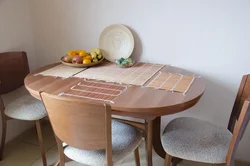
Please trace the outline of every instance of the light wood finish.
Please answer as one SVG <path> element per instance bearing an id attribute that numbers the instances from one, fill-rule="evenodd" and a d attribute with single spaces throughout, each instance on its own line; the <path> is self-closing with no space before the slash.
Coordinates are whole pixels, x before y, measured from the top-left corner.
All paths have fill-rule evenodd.
<path id="1" fill-rule="evenodd" d="M 196 78 L 194 82 L 185 96 L 181 93 L 174 93 L 167 91 L 162 90 L 158 90 L 151 88 L 142 88 L 138 86 L 131 86 L 123 93 L 114 99 L 114 104 L 111 104 L 112 109 L 112 113 L 117 115 L 135 117 L 145 119 L 153 119 L 160 116 L 172 114 L 183 111 L 191 107 L 196 104 L 204 93 L 205 87 L 204 81 L 200 78 Z M 78 84 L 82 80 L 79 78 L 72 78 L 64 79 L 38 75 L 39 76 L 33 76 L 36 74 L 59 64 L 58 63 L 43 67 L 34 72 L 29 74 L 25 79 L 25 85 L 31 94 L 38 99 L 40 99 L 39 92 L 43 91 L 52 94 L 57 95 L 69 89 L 74 85 Z M 161 69 L 162 72 L 166 72 L 179 73 L 187 75 L 192 75 L 194 74 L 176 67 L 167 66 Z M 133 98 L 133 100 L 130 99 Z"/>
<path id="2" fill-rule="evenodd" d="M 172 166 L 177 166 L 177 164 L 181 162 L 182 160 L 183 162 L 183 159 L 177 158 L 176 157 L 172 157 Z"/>
<path id="3" fill-rule="evenodd" d="M 241 110 L 242 107 L 245 100 L 246 99 L 247 99 L 250 94 L 250 76 L 248 75 L 244 75 L 246 76 L 243 76 L 238 92 L 235 100 L 233 108 L 231 114 L 228 126 L 228 129 L 233 133 L 235 125 L 240 114 Z"/>
<path id="4" fill-rule="evenodd" d="M 20 87 L 24 84 L 24 78 L 28 75 L 29 71 L 27 56 L 25 52 L 8 52 L 4 53 L 0 53 L 0 95 L 3 94 L 13 91 Z"/>
<path id="5" fill-rule="evenodd" d="M 146 138 L 146 142 L 147 158 L 148 166 L 152 166 L 153 165 L 152 156 L 152 147 L 153 131 L 153 122 L 152 120 L 148 120 L 147 125 L 146 133 L 147 131 Z"/>
<path id="6" fill-rule="evenodd" d="M 1 95 L 11 92 L 15 90 L 24 85 L 24 80 L 26 76 L 27 76 L 29 72 L 29 68 L 28 64 L 27 55 L 25 52 L 8 52 L 4 53 L 0 53 L 0 109 L 2 121 L 2 128 L 0 154 L 0 162 L 3 158 L 3 156 L 5 145 L 6 136 L 7 128 L 7 121 L 13 119 L 7 116 L 6 116 L 4 112 L 5 108 L 4 104 L 2 100 Z M 45 166 L 47 165 L 46 160 L 45 152 L 42 138 L 40 122 L 36 121 L 37 132 L 40 145 L 41 155 L 42 155 L 43 165 Z"/>
<path id="7" fill-rule="evenodd" d="M 38 135 L 38 139 L 41 153 L 42 160 L 43 162 L 43 166 L 47 166 L 46 156 L 43 140 L 41 126 L 40 120 L 36 120 L 38 121 L 35 121 L 37 134 Z"/>
<path id="8" fill-rule="evenodd" d="M 164 166 L 171 166 L 171 164 L 173 157 L 170 155 L 166 153 L 164 164 Z"/>
<path id="9" fill-rule="evenodd" d="M 139 152 L 139 148 L 137 147 L 134 152 L 134 155 L 136 166 L 140 166 L 140 159 Z"/>
<path id="10" fill-rule="evenodd" d="M 250 104 L 249 106 L 250 100 L 250 74 L 243 76 L 238 92 L 236 98 L 231 115 L 228 126 L 228 128 L 233 134 L 232 140 L 231 140 L 226 163 L 227 166 L 233 166 L 234 164 L 234 160 L 236 151 L 238 147 L 238 145 L 241 139 L 242 138 L 250 118 Z"/>
<path id="11" fill-rule="evenodd" d="M 161 116 L 172 114 L 183 111 L 195 105 L 199 100 L 203 94 L 205 89 L 205 85 L 203 80 L 201 78 L 197 78 L 193 83 L 188 92 L 184 95 L 181 93 L 174 93 L 162 90 L 156 90 L 152 88 L 146 87 L 142 88 L 138 86 L 131 86 L 121 95 L 114 99 L 114 104 L 111 104 L 112 110 L 112 114 L 131 117 L 139 118 L 149 120 L 153 120 L 153 145 L 157 154 L 164 158 L 165 154 L 161 144 L 160 134 L 160 126 Z M 71 78 L 65 79 L 57 78 L 46 76 L 34 76 L 34 74 L 44 71 L 61 63 L 56 63 L 41 68 L 34 72 L 29 74 L 25 79 L 25 85 L 31 94 L 38 99 L 40 99 L 39 92 L 43 91 L 53 95 L 57 95 L 62 92 L 66 91 L 74 85 L 78 84 L 82 80 L 79 78 Z M 193 73 L 183 70 L 179 68 L 168 66 L 166 66 L 160 70 L 163 72 L 180 73 L 186 75 L 193 75 Z M 143 125 L 134 123 L 130 123 L 133 125 L 138 127 L 142 129 L 145 128 L 145 124 Z M 91 100 L 87 100 L 85 101 L 91 102 Z"/>
<path id="12" fill-rule="evenodd" d="M 63 151 L 62 142 L 64 142 L 68 145 L 79 149 L 90 150 L 94 150 L 105 149 L 106 153 L 106 165 L 111 166 L 113 165 L 112 158 L 112 145 L 111 122 L 111 109 L 110 105 L 103 103 L 96 103 L 92 102 L 90 103 L 80 99 L 71 98 L 52 95 L 42 92 L 41 97 L 48 113 L 49 119 L 51 123 L 52 127 L 57 139 L 57 143 L 59 152 L 60 162 L 60 166 L 64 166 L 65 158 Z"/>
<path id="13" fill-rule="evenodd" d="M 0 162 L 3 158 L 3 154 L 5 146 L 6 135 L 7 127 L 7 119 L 4 113 L 4 108 L 5 110 L 3 102 L 1 98 L 1 95 L 0 98 L 0 109 L 2 121 L 1 119 L 2 123 L 2 126 L 1 124 L 2 128 L 1 138 L 2 136 L 1 140 L 0 155 Z"/>
<path id="14" fill-rule="evenodd" d="M 231 140 L 230 143 L 227 155 L 226 162 L 226 166 L 234 166 L 235 154 L 238 147 L 239 143 L 242 138 L 249 121 L 250 117 L 250 75 L 244 75 L 242 79 L 236 98 L 229 121 L 228 128 L 228 130 L 232 132 L 233 135 Z M 169 162 L 168 158 L 169 156 L 170 155 L 166 155 L 165 161 Z"/>
<path id="15" fill-rule="evenodd" d="M 228 152 L 226 166 L 234 166 L 234 160 L 236 151 L 239 143 L 243 135 L 249 121 L 250 115 L 250 97 L 247 99 L 246 99 L 243 105 L 240 115 L 238 119 L 238 121 L 234 129 L 232 140 L 231 139 L 229 150 Z"/>

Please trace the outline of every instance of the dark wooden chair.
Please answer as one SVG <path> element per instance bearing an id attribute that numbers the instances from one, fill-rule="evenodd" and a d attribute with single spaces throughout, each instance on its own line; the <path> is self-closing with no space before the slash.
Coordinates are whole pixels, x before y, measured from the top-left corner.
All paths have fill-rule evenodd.
<path id="1" fill-rule="evenodd" d="M 28 92 L 23 85 L 24 85 L 24 79 L 29 72 L 29 68 L 28 63 L 27 56 L 25 52 L 10 52 L 6 53 L 0 53 L 0 109 L 2 121 L 2 129 L 0 153 L 0 160 L 3 160 L 3 155 L 5 144 L 7 125 L 7 120 L 16 119 L 18 120 L 35 121 L 41 153 L 44 166 L 46 166 L 46 159 L 41 130 L 40 120 L 46 116 L 47 116 L 46 111 L 43 105 L 43 103 L 31 96 Z"/>
<path id="2" fill-rule="evenodd" d="M 162 137 L 162 142 L 164 149 L 166 152 L 165 162 L 165 166 L 170 166 L 173 157 L 188 160 L 199 162 L 214 164 L 226 164 L 226 166 L 234 166 L 234 160 L 236 151 L 239 143 L 243 135 L 248 123 L 250 115 L 250 75 L 245 75 L 242 80 L 233 108 L 229 122 L 228 129 L 218 126 L 209 122 L 189 117 L 183 117 L 172 120 L 167 126 L 164 131 Z"/>
<path id="3" fill-rule="evenodd" d="M 111 107 L 107 104 L 90 102 L 80 99 L 63 97 L 52 95 L 42 92 L 41 97 L 45 106 L 54 132 L 56 136 L 57 144 L 59 152 L 60 166 L 64 166 L 66 161 L 70 159 L 86 165 L 104 165 L 110 166 L 124 159 L 129 154 L 134 151 L 136 164 L 138 166 L 140 165 L 138 147 L 142 139 L 142 132 L 130 125 L 113 120 L 111 120 Z"/>

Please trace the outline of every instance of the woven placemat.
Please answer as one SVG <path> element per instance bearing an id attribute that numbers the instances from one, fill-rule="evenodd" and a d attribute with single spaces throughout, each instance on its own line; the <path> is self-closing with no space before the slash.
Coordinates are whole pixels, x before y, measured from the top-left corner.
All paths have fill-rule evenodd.
<path id="1" fill-rule="evenodd" d="M 105 62 L 100 66 L 92 67 L 75 75 L 74 77 L 84 78 L 91 79 L 100 80 L 110 82 L 120 83 L 134 85 L 142 86 L 143 85 L 152 77 L 159 71 L 164 67 L 164 65 L 158 64 L 145 63 L 139 62 L 137 63 L 133 66 L 129 68 L 121 68 L 110 62 Z"/>
<path id="2" fill-rule="evenodd" d="M 71 77 L 76 74 L 86 69 L 87 68 L 76 68 L 68 66 L 61 64 L 59 65 L 58 65 L 42 72 L 35 74 L 38 75 L 49 76 L 58 77 L 67 78 Z"/>
<path id="3" fill-rule="evenodd" d="M 100 81 L 88 80 L 85 79 L 73 86 L 68 90 L 59 94 L 59 96 L 69 96 L 79 98 L 81 98 L 93 100 L 108 102 L 113 103 L 115 102 L 113 101 L 116 97 L 120 95 L 127 90 L 127 86 L 113 83 L 109 83 Z"/>
<path id="4" fill-rule="evenodd" d="M 195 79 L 195 77 L 193 76 L 188 76 L 180 74 L 167 73 L 159 72 L 157 76 L 145 87 L 150 87 L 158 89 L 162 89 L 165 90 L 178 92 L 185 93 L 188 91 Z"/>

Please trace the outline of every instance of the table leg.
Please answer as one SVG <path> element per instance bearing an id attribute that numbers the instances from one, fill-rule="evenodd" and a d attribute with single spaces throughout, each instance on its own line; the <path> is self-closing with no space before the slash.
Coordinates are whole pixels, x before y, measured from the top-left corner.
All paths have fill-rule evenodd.
<path id="1" fill-rule="evenodd" d="M 152 148 L 153 132 L 153 122 L 152 120 L 148 120 L 147 124 L 147 128 L 146 132 L 147 130 L 146 142 L 147 156 L 147 160 L 148 166 L 152 166 L 153 165 L 152 160 Z"/>
<path id="2" fill-rule="evenodd" d="M 162 146 L 161 141 L 161 117 L 158 117 L 154 119 L 153 122 L 153 131 L 154 135 L 153 140 L 153 146 L 155 151 L 158 155 L 164 159 L 166 154 Z"/>

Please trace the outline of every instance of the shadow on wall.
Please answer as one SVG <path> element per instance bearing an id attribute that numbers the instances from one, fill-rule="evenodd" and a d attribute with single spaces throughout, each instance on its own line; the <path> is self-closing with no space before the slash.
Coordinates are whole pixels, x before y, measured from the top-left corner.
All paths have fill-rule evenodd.
<path id="1" fill-rule="evenodd" d="M 136 31 L 132 28 L 126 25 L 125 26 L 129 28 L 132 33 L 133 34 L 135 43 L 134 50 L 131 57 L 136 61 L 140 61 L 142 54 L 143 50 L 142 45 L 142 43 Z"/>
<path id="2" fill-rule="evenodd" d="M 227 128 L 227 126 L 232 109 L 236 95 L 237 91 L 233 91 L 233 89 L 226 85 L 221 83 L 220 81 L 215 79 L 210 76 L 206 76 L 203 74 L 200 75 L 205 76 L 201 78 L 205 81 L 206 87 L 205 92 L 204 94 L 198 103 L 193 107 L 183 112 L 176 114 L 162 117 L 162 129 L 174 118 L 186 116 L 193 117 L 205 120 L 209 120 L 211 122 L 224 127 Z M 200 74 L 197 72 L 193 72 L 198 74 Z M 236 90 L 239 87 L 235 87 Z"/>

